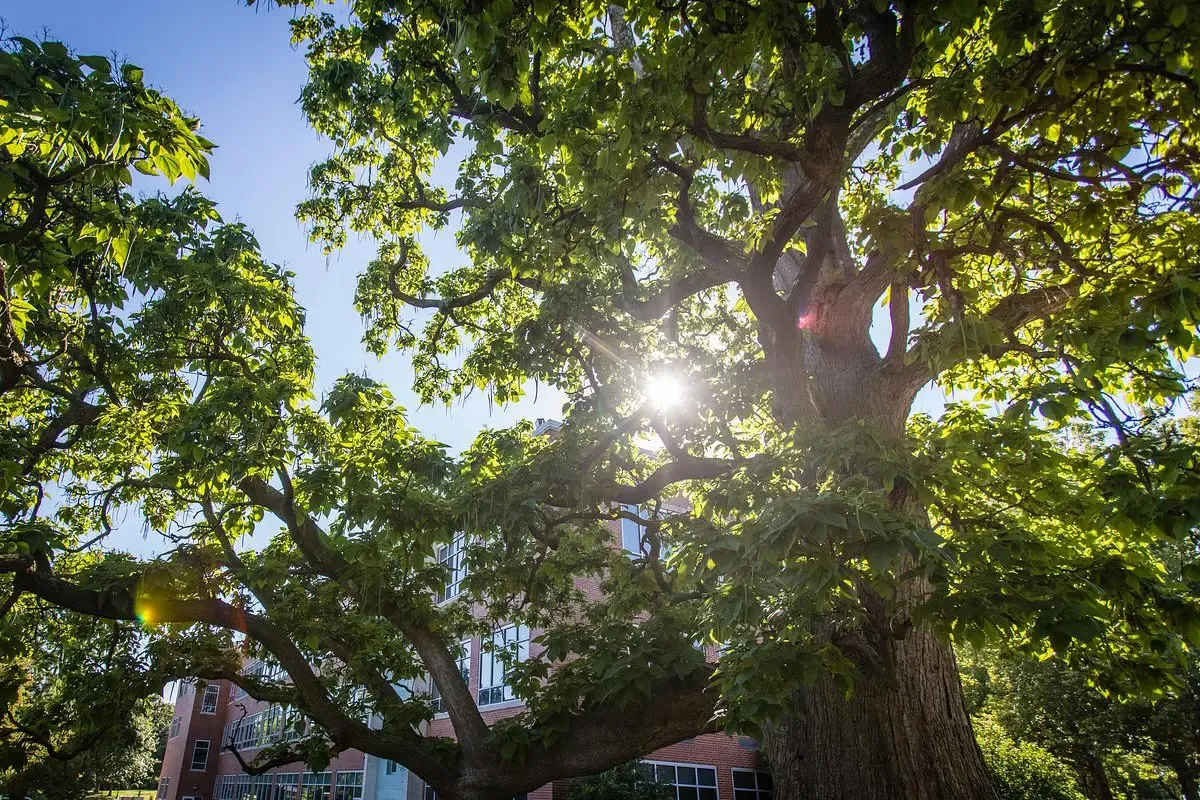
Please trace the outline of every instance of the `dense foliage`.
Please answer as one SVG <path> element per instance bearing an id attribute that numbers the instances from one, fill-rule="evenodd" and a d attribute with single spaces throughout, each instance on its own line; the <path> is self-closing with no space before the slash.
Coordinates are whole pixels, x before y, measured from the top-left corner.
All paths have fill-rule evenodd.
<path id="1" fill-rule="evenodd" d="M 1083 796 L 1076 787 L 1074 774 L 1069 766 L 1044 749 L 1032 743 L 1016 741 L 1008 737 L 1003 728 L 990 719 L 982 718 L 975 721 L 975 729 L 985 762 L 996 783 L 997 792 L 1001 800 L 1083 800 Z"/>
<path id="2" fill-rule="evenodd" d="M 155 781 L 160 767 L 156 754 L 161 736 L 171 718 L 171 709 L 159 696 L 162 687 L 148 673 L 142 638 L 136 624 L 104 620 L 64 612 L 27 597 L 15 600 L 0 625 L 0 791 L 13 796 L 69 800 L 86 797 L 99 788 L 125 788 Z"/>
<path id="3" fill-rule="evenodd" d="M 262 260 L 252 236 L 194 193 L 139 201 L 126 190 L 131 168 L 172 178 L 203 174 L 208 144 L 171 102 L 145 86 L 139 70 L 18 39 L 2 57 L 0 184 L 0 512 L 5 516 L 1 566 L 14 590 L 87 615 L 145 622 L 153 674 L 233 678 L 259 697 L 301 707 L 317 724 L 302 740 L 259 751 L 253 769 L 356 747 L 406 764 L 448 798 L 505 798 L 561 777 L 592 773 L 720 724 L 763 733 L 780 797 L 981 798 L 993 791 L 968 724 L 950 643 L 1001 641 L 1026 653 L 1111 668 L 1116 683 L 1149 692 L 1178 684 L 1200 629 L 1194 569 L 1177 568 L 1200 514 L 1194 442 L 1163 421 L 1190 390 L 1200 292 L 1198 15 L 1182 0 L 750 3 L 354 1 L 347 16 L 300 12 L 293 25 L 312 65 L 303 108 L 337 150 L 311 173 L 314 196 L 299 209 L 316 239 L 335 249 L 352 229 L 375 236 L 381 250 L 358 278 L 369 348 L 410 350 L 420 395 L 446 401 L 478 388 L 506 403 L 541 381 L 568 395 L 563 429 L 550 439 L 520 428 L 484 432 L 458 462 L 413 430 L 385 387 L 352 375 L 312 403 L 312 355 L 286 272 Z M 510 621 L 541 630 L 542 657 L 511 666 L 512 683 L 529 710 L 489 731 L 456 664 L 457 641 Z M 150 563 L 114 554 L 82 566 L 64 555 L 106 533 L 118 507 L 133 506 L 179 546 Z M 935 419 L 910 416 L 917 392 L 931 381 L 970 398 Z M 455 229 L 466 265 L 430 265 L 419 245 L 427 231 Z M 436 557 L 462 533 L 468 574 L 454 603 L 435 602 L 452 574 Z M 239 675 L 240 638 L 289 673 L 286 683 Z M 429 678 L 437 684 L 457 740 L 425 739 Z M 642 525 L 641 552 L 631 559 L 611 547 L 605 522 L 620 518 Z M 269 514 L 278 532 L 258 549 L 236 546 Z M 693 644 L 723 643 L 715 675 Z M 578 591 L 579 576 L 602 580 L 601 600 Z M 441 164 L 454 168 L 452 187 L 432 181 Z M 383 729 L 361 722 L 368 705 Z"/>
<path id="4" fill-rule="evenodd" d="M 379 257 L 360 271 L 357 303 L 370 324 L 367 346 L 409 350 L 423 398 L 448 400 L 481 387 L 502 403 L 544 381 L 570 397 L 564 432 L 550 445 L 517 433 L 482 437 L 467 460 L 486 480 L 485 509 L 504 531 L 528 530 L 522 561 L 570 548 L 560 522 L 610 513 L 609 503 L 642 504 L 649 519 L 645 555 L 620 593 L 644 614 L 686 617 L 699 635 L 729 644 L 717 676 L 728 721 L 746 727 L 791 713 L 766 741 L 786 795 L 968 798 L 989 792 L 963 715 L 927 716 L 959 705 L 945 635 L 967 642 L 1009 639 L 1038 654 L 1106 651 L 1120 679 L 1149 687 L 1173 681 L 1200 629 L 1194 591 L 1163 565 L 1197 522 L 1195 447 L 1153 427 L 1193 388 L 1184 364 L 1195 352 L 1197 303 L 1197 46 L 1200 18 L 1185 2 L 1018 0 L 935 2 L 712 3 L 363 2 L 347 20 L 314 11 L 293 23 L 313 67 L 303 103 L 311 121 L 339 150 L 311 173 L 316 195 L 299 210 L 317 238 L 335 249 L 352 230 L 379 240 Z M 934 420 L 909 420 L 916 392 L 931 380 L 970 399 Z M 419 233 L 454 229 L 466 264 L 429 264 Z M 1102 431 L 1089 453 L 1066 448 L 1055 434 L 1079 423 Z M 686 493 L 691 512 L 663 514 L 657 504 Z M 872 766 L 846 775 L 843 759 Z"/>
<path id="5" fill-rule="evenodd" d="M 1200 719 L 1196 714 L 1195 684 L 1189 668 L 1180 684 L 1144 696 L 1104 693 L 1082 667 L 1069 665 L 1058 659 L 1032 660 L 1012 651 L 969 649 L 962 654 L 964 686 L 989 768 L 998 773 L 995 761 L 1002 751 L 988 752 L 991 748 L 1035 748 L 1066 767 L 1069 783 L 1094 800 L 1176 798 L 1182 789 L 1185 798 L 1196 797 L 1195 765 Z M 1001 739 L 1012 739 L 1014 743 L 1001 745 Z"/>

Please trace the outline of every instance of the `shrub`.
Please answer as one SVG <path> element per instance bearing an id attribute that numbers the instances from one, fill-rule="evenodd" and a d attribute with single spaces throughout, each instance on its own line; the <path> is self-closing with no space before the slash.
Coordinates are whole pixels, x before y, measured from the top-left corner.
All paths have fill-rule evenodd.
<path id="1" fill-rule="evenodd" d="M 1002 727 L 987 715 L 973 719 L 977 739 L 1001 800 L 1085 800 L 1078 788 L 1071 767 L 1038 745 L 1014 740 L 1006 734 Z"/>

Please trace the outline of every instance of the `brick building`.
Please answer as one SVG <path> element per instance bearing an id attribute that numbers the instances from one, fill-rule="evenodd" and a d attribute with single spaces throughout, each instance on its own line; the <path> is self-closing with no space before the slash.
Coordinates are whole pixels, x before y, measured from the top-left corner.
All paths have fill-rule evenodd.
<path id="1" fill-rule="evenodd" d="M 292 734 L 296 721 L 289 710 L 256 700 L 228 681 L 216 681 L 201 689 L 185 684 L 177 699 L 158 792 L 158 800 L 438 800 L 435 792 L 401 765 L 352 750 L 344 752 L 322 772 L 313 772 L 300 763 L 278 768 L 263 776 L 246 776 L 224 744 L 233 744 L 248 761 L 257 749 Z M 761 759 L 755 740 L 723 734 L 706 734 L 658 750 L 642 759 L 660 782 L 674 786 L 677 800 L 772 800 L 772 780 Z M 499 626 L 491 635 L 488 649 L 478 636 L 463 642 L 459 667 L 488 724 L 520 712 L 523 706 L 506 680 L 504 665 L 491 651 L 505 649 L 521 660 L 540 656 L 535 634 L 521 625 Z M 465 571 L 463 536 L 440 548 L 434 556 L 448 569 L 449 579 L 437 598 L 441 603 L 457 597 Z M 639 526 L 629 520 L 613 521 L 613 545 L 634 554 L 641 549 Z M 566 800 L 568 793 L 566 782 L 540 787 L 521 800 Z M 453 729 L 446 714 L 439 713 L 424 727 L 427 736 L 453 737 Z M 436 684 L 411 686 L 411 690 L 428 694 L 437 710 L 440 698 Z M 600 592 L 597 580 L 581 581 L 580 588 L 594 596 Z M 247 665 L 247 670 L 268 671 L 267 665 L 256 662 Z M 551 422 L 540 431 L 552 435 Z"/>

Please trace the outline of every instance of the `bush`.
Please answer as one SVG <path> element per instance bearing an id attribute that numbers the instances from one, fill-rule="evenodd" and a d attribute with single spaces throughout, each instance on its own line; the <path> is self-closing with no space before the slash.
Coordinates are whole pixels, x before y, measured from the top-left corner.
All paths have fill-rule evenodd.
<path id="1" fill-rule="evenodd" d="M 570 794 L 571 800 L 674 800 L 676 794 L 668 785 L 656 783 L 650 770 L 643 765 L 636 762 L 630 762 L 602 773 L 577 779 L 572 782 Z"/>
<path id="2" fill-rule="evenodd" d="M 986 715 L 973 719 L 977 739 L 1001 800 L 1086 800 L 1078 788 L 1071 767 L 1038 745 L 1014 740 L 1007 735 L 998 723 Z"/>

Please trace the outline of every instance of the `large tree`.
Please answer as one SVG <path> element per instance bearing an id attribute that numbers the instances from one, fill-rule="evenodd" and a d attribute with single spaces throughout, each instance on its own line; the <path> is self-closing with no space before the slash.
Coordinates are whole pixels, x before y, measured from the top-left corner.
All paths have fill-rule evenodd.
<path id="1" fill-rule="evenodd" d="M 304 107 L 339 150 L 313 172 L 314 197 L 302 211 L 331 247 L 353 227 L 382 242 L 358 287 L 371 348 L 410 347 L 423 397 L 444 400 L 479 387 L 506 403 L 540 380 L 568 394 L 566 425 L 551 439 L 524 428 L 483 434 L 458 463 L 409 427 L 386 388 L 352 375 L 311 404 L 312 355 L 286 272 L 262 260 L 253 238 L 194 193 L 139 201 L 123 189 L 132 168 L 173 178 L 202 173 L 208 145 L 172 103 L 144 86 L 140 71 L 73 57 L 59 45 L 18 42 L 2 58 L 0 397 L 5 571 L 14 590 L 86 615 L 144 621 L 155 675 L 231 678 L 261 698 L 300 707 L 315 723 L 304 737 L 258 752 L 251 770 L 353 747 L 404 763 L 448 798 L 501 798 L 616 764 L 721 724 L 764 731 L 780 797 L 979 798 L 992 792 L 971 733 L 947 636 L 1028 635 L 1031 649 L 1102 643 L 1149 680 L 1168 678 L 1180 635 L 1198 630 L 1189 587 L 1166 577 L 1159 552 L 1193 526 L 1196 471 L 1186 447 L 1138 427 L 1188 388 L 1181 366 L 1196 340 L 1192 41 L 1200 22 L 1183 4 L 938 6 L 559 5 L 358 4 L 349 18 L 298 16 L 313 67 Z M 455 662 L 456 643 L 501 621 L 541 628 L 542 657 L 512 667 L 526 713 L 488 730 Z M 110 555 L 85 570 L 64 555 L 107 533 L 120 506 L 134 506 L 177 546 L 151 562 Z M 967 408 L 908 427 L 914 394 L 934 378 L 1007 408 L 1002 416 Z M 1087 413 L 1111 431 L 1098 460 L 1073 457 L 1045 430 Z M 468 266 L 432 270 L 420 248 L 422 229 L 457 227 Z M 394 687 L 429 674 L 437 684 L 457 741 L 422 737 L 430 698 Z M 469 572 L 459 601 L 436 603 L 450 574 L 433 556 L 463 532 Z M 613 548 L 605 520 L 640 522 L 643 552 L 632 560 Z M 280 663 L 289 681 L 240 674 L 243 651 Z M 269 514 L 281 529 L 257 548 L 240 542 Z M 698 638 L 724 644 L 715 676 L 693 644 Z M 458 170 L 452 189 L 429 177 L 442 157 Z M 999 504 L 995 519 L 967 515 L 980 497 Z M 871 336 L 877 301 L 888 297 L 878 348 Z M 580 576 L 602 581 L 600 599 L 580 591 Z"/>
<path id="2" fill-rule="evenodd" d="M 1175 541 L 1196 520 L 1195 506 L 1163 487 L 1195 472 L 1189 453 L 1156 473 L 1154 450 L 1137 444 L 1142 425 L 1189 391 L 1183 363 L 1194 353 L 1197 300 L 1197 48 L 1200 14 L 1183 0 L 1134 3 L 1087 0 L 744 2 L 360 2 L 347 21 L 314 12 L 295 21 L 296 38 L 308 42 L 312 76 L 302 98 L 311 123 L 337 143 L 337 155 L 312 169 L 313 199 L 300 207 L 315 236 L 335 248 L 352 229 L 379 239 L 379 257 L 362 270 L 357 298 L 372 348 L 410 350 L 423 397 L 448 400 L 479 388 L 504 403 L 537 381 L 568 394 L 567 425 L 552 447 L 481 441 L 475 458 L 504 462 L 492 499 L 513 509 L 509 527 L 521 529 L 520 502 L 568 509 L 528 526 L 537 552 L 565 547 L 554 523 L 687 493 L 695 513 L 650 521 L 645 568 L 664 605 L 698 603 L 699 629 L 731 644 L 718 675 L 731 719 L 747 724 L 786 707 L 765 738 L 781 797 L 979 798 L 991 793 L 964 707 L 947 634 L 970 637 L 1023 628 L 1042 648 L 1113 637 L 1118 657 L 1154 649 L 1156 623 L 1195 634 L 1195 605 L 1167 587 L 1148 541 Z M 1107 452 L 1096 463 L 1044 458 L 1038 462 L 1081 505 L 1064 525 L 1027 530 L 944 513 L 962 481 L 1003 483 L 1007 463 L 970 453 L 977 437 L 1016 457 L 1022 441 L 1081 417 L 1108 430 Z M 918 448 L 907 426 L 917 393 L 931 382 L 989 404 L 1003 416 L 967 409 L 944 417 L 920 434 L 960 449 L 952 474 L 909 456 Z M 453 229 L 467 265 L 428 263 L 421 233 Z M 1014 504 L 1037 505 L 1037 480 L 1024 477 Z M 664 567 L 659 543 L 675 552 Z"/>

